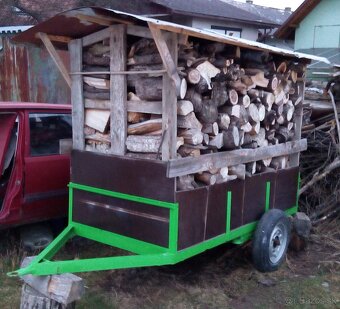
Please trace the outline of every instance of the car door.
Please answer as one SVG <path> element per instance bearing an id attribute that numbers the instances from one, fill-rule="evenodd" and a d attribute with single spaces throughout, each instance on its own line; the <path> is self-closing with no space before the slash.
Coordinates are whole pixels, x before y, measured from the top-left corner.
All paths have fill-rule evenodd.
<path id="1" fill-rule="evenodd" d="M 16 144 L 16 140 L 12 138 L 15 121 L 17 116 L 16 113 L 0 113 L 0 210 L 1 212 L 5 197 L 11 173 L 10 169 L 10 165 L 14 156 L 15 148 Z"/>
<path id="2" fill-rule="evenodd" d="M 31 218 L 35 221 L 65 216 L 67 212 L 67 206 L 68 202 L 67 195 L 67 187 L 70 177 L 70 161 L 69 154 L 60 154 L 60 146 L 61 142 L 72 137 L 71 114 L 65 113 L 47 111 L 43 112 L 36 112 L 34 111 L 27 114 L 27 127 L 25 165 L 24 206 L 23 208 L 25 219 Z"/>

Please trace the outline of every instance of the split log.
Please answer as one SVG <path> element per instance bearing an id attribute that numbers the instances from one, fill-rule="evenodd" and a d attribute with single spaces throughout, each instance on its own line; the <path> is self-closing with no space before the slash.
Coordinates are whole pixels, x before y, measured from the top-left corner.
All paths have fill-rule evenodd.
<path id="1" fill-rule="evenodd" d="M 238 128 L 235 126 L 230 126 L 228 129 L 223 131 L 223 149 L 230 150 L 234 149 L 238 147 L 240 143 L 240 137 Z"/>
<path id="2" fill-rule="evenodd" d="M 252 124 L 252 130 L 248 133 L 251 135 L 255 135 L 259 133 L 260 131 L 261 125 L 260 127 L 260 122 L 256 122 L 255 124 Z"/>
<path id="3" fill-rule="evenodd" d="M 243 83 L 239 80 L 235 80 L 237 81 L 232 81 L 228 82 L 228 86 L 233 89 L 238 93 L 243 94 L 241 95 L 246 95 L 248 87 Z"/>
<path id="4" fill-rule="evenodd" d="M 187 77 L 186 78 L 187 82 L 194 85 L 198 84 L 201 78 L 201 74 L 200 73 L 197 69 L 193 68 L 190 68 L 186 70 Z"/>
<path id="5" fill-rule="evenodd" d="M 209 142 L 210 138 L 208 134 L 204 133 L 203 134 L 203 140 L 202 144 L 206 146 L 210 145 L 209 144 Z"/>
<path id="6" fill-rule="evenodd" d="M 273 103 L 274 105 L 275 98 L 274 94 L 269 92 L 262 91 L 260 97 L 261 102 L 264 104 L 268 112 L 269 111 L 273 108 L 272 107 Z"/>
<path id="7" fill-rule="evenodd" d="M 242 95 L 244 96 L 240 96 L 238 100 L 238 104 L 242 105 L 246 108 L 248 108 L 251 102 L 250 97 L 247 95 Z"/>
<path id="8" fill-rule="evenodd" d="M 202 129 L 202 125 L 196 117 L 195 113 L 193 112 L 192 112 L 185 116 L 178 115 L 177 118 L 177 126 L 178 128 L 189 129 L 196 129 L 200 130 Z"/>
<path id="9" fill-rule="evenodd" d="M 204 124 L 202 128 L 202 132 L 210 135 L 216 136 L 219 132 L 219 127 L 217 122 L 213 122 L 215 123 L 208 124 Z"/>
<path id="10" fill-rule="evenodd" d="M 194 111 L 193 104 L 192 105 L 191 101 L 185 100 L 178 100 L 177 105 L 177 115 L 184 116 L 185 116 Z"/>
<path id="11" fill-rule="evenodd" d="M 178 152 L 181 156 L 182 157 L 189 157 L 187 156 L 195 157 L 199 157 L 201 155 L 200 150 L 200 149 L 189 147 L 184 145 L 178 148 Z"/>
<path id="12" fill-rule="evenodd" d="M 212 123 L 216 121 L 218 117 L 218 112 L 217 108 L 211 99 L 204 99 L 201 111 L 197 113 L 197 118 L 203 123 Z"/>
<path id="13" fill-rule="evenodd" d="M 232 105 L 236 105 L 238 103 L 238 99 L 239 97 L 237 91 L 233 89 L 230 89 L 228 93 L 229 101 L 228 99 L 227 104 Z"/>
<path id="14" fill-rule="evenodd" d="M 291 138 L 290 132 L 287 127 L 281 126 L 280 126 L 278 131 L 276 132 L 275 136 L 279 141 L 279 143 L 284 143 L 290 140 L 290 136 Z"/>
<path id="15" fill-rule="evenodd" d="M 103 90 L 109 90 L 110 88 L 110 81 L 105 79 L 90 77 L 85 76 L 83 79 L 84 82 L 88 85 L 95 88 Z"/>
<path id="16" fill-rule="evenodd" d="M 197 185 L 195 182 L 194 176 L 192 175 L 184 175 L 186 176 L 181 176 L 177 177 L 176 185 L 177 189 L 177 191 L 187 190 L 191 190 L 197 187 Z"/>
<path id="17" fill-rule="evenodd" d="M 128 150 L 133 152 L 152 153 L 156 153 L 159 151 L 161 143 L 161 136 L 138 135 L 137 135 L 129 135 L 126 140 L 126 146 Z"/>
<path id="18" fill-rule="evenodd" d="M 141 100 L 145 100 L 152 101 L 162 100 L 163 81 L 161 77 L 157 78 L 147 77 L 149 78 L 138 78 L 135 83 L 135 88 L 136 94 Z"/>
<path id="19" fill-rule="evenodd" d="M 288 102 L 288 103 L 283 105 L 283 110 L 282 114 L 284 117 L 288 122 L 292 120 L 295 109 L 294 105 L 290 99 Z"/>
<path id="20" fill-rule="evenodd" d="M 281 169 L 285 169 L 287 166 L 288 161 L 286 156 L 280 156 L 282 157 L 278 157 L 272 158 L 272 160 L 270 164 L 270 167 L 274 168 L 276 170 Z"/>
<path id="21" fill-rule="evenodd" d="M 265 72 L 261 72 L 263 71 L 259 72 L 255 75 L 251 76 L 251 78 L 254 84 L 256 84 L 256 86 L 264 88 L 267 88 L 269 84 L 269 79 L 265 78 L 264 73 Z M 269 86 L 272 87 L 272 86 L 273 85 Z"/>
<path id="22" fill-rule="evenodd" d="M 252 131 L 253 130 L 253 126 L 249 123 L 251 122 L 246 122 L 245 124 L 241 126 L 241 130 L 246 133 L 248 133 Z"/>
<path id="23" fill-rule="evenodd" d="M 258 108 L 259 120 L 260 122 L 263 121 L 266 115 L 266 109 L 264 105 L 262 104 L 256 104 L 257 108 Z"/>
<path id="24" fill-rule="evenodd" d="M 248 108 L 249 122 L 251 122 L 253 124 L 258 123 L 260 120 L 259 110 L 255 104 L 253 103 L 251 103 Z"/>
<path id="25" fill-rule="evenodd" d="M 53 309 L 62 308 L 74 308 L 75 302 L 83 296 L 85 291 L 84 282 L 81 278 L 73 274 L 64 274 L 60 275 L 38 276 L 30 275 L 26 275 L 21 278 L 24 282 L 22 290 L 20 308 L 33 308 L 42 309 L 49 308 Z M 21 267 L 25 267 L 29 265 L 35 257 L 26 257 L 22 263 Z"/>
<path id="26" fill-rule="evenodd" d="M 217 135 L 212 137 L 211 135 L 210 137 L 209 146 L 216 147 L 217 149 L 221 149 L 223 146 L 223 133 L 218 133 Z"/>
<path id="27" fill-rule="evenodd" d="M 185 144 L 196 145 L 202 144 L 203 140 L 203 134 L 200 130 L 196 129 L 189 129 L 187 130 L 181 130 L 178 132 L 178 136 L 180 136 L 184 138 Z"/>
<path id="28" fill-rule="evenodd" d="M 162 64 L 162 60 L 160 54 L 157 52 L 155 52 L 155 53 L 143 55 L 134 55 L 133 57 L 129 58 L 128 57 L 127 65 L 129 66 L 134 65 L 138 65 L 157 64 Z M 89 64 L 91 64 L 92 63 L 86 62 Z"/>
<path id="29" fill-rule="evenodd" d="M 238 179 L 240 179 L 244 180 L 245 178 L 246 167 L 245 164 L 240 164 L 238 165 L 229 167 L 229 174 L 232 175 L 236 175 Z"/>
<path id="30" fill-rule="evenodd" d="M 100 66 L 109 66 L 110 64 L 110 56 L 108 55 L 99 56 L 95 56 L 91 53 L 87 51 L 83 53 L 83 62 L 84 64 Z"/>
<path id="31" fill-rule="evenodd" d="M 224 183 L 230 181 L 237 179 L 237 176 L 235 175 L 228 175 L 228 176 L 224 178 L 219 175 L 218 176 L 216 182 L 218 184 Z"/>
<path id="32" fill-rule="evenodd" d="M 212 85 L 213 85 L 211 97 L 212 101 L 214 102 L 217 107 L 220 106 L 224 105 L 228 100 L 229 98 L 228 92 L 226 87 L 226 83 L 222 82 L 213 82 Z"/>
<path id="33" fill-rule="evenodd" d="M 198 92 L 196 92 L 194 88 L 189 88 L 187 91 L 185 98 L 185 99 L 190 101 L 193 105 L 194 109 L 194 112 L 197 113 L 201 111 L 203 105 L 201 93 L 200 95 Z"/>
<path id="34" fill-rule="evenodd" d="M 254 175 L 256 172 L 256 162 L 250 162 L 245 164 L 246 168 L 246 172 L 250 174 L 250 175 Z"/>
<path id="35" fill-rule="evenodd" d="M 216 176 L 217 175 L 212 174 L 209 172 L 201 172 L 203 173 L 199 173 L 195 174 L 195 180 L 199 181 L 207 185 L 213 185 L 215 184 L 217 179 Z"/>
<path id="36" fill-rule="evenodd" d="M 162 118 L 156 118 L 158 119 L 154 119 L 145 121 L 130 125 L 128 127 L 127 133 L 133 135 L 139 135 L 148 134 L 162 129 Z"/>
<path id="37" fill-rule="evenodd" d="M 263 121 L 264 126 L 266 130 L 268 130 L 275 124 L 276 120 L 276 111 L 272 110 L 268 112 L 267 112 L 265 116 L 265 119 Z"/>
<path id="38" fill-rule="evenodd" d="M 176 146 L 176 150 L 177 150 L 182 146 L 184 145 L 184 138 L 182 137 L 177 137 Z"/>
<path id="39" fill-rule="evenodd" d="M 229 106 L 225 105 L 221 107 L 220 106 L 219 110 L 221 113 L 225 113 L 229 115 L 229 116 L 233 116 L 237 118 L 240 118 L 241 116 L 241 105 L 235 105 Z"/>
<path id="40" fill-rule="evenodd" d="M 211 84 L 211 78 L 214 78 L 217 74 L 221 72 L 221 71 L 208 61 L 204 61 L 204 62 L 197 66 L 196 68 L 200 73 L 200 74 L 205 81 L 206 81 L 208 85 L 208 89 L 210 90 L 212 89 Z"/>
<path id="41" fill-rule="evenodd" d="M 231 121 L 229 115 L 226 113 L 220 113 L 219 112 L 217 121 L 218 127 L 222 130 L 227 130 L 229 128 L 230 122 Z"/>
<path id="42" fill-rule="evenodd" d="M 94 129 L 102 133 L 106 131 L 110 117 L 110 111 L 93 109 L 86 109 L 85 112 L 85 125 Z"/>
<path id="43" fill-rule="evenodd" d="M 148 120 L 150 117 L 150 115 L 145 113 L 135 112 L 128 112 L 127 117 L 128 122 L 131 123 L 137 123 L 139 122 Z M 129 92 L 127 98 L 131 101 L 141 101 L 140 98 L 133 93 L 131 92 Z"/>

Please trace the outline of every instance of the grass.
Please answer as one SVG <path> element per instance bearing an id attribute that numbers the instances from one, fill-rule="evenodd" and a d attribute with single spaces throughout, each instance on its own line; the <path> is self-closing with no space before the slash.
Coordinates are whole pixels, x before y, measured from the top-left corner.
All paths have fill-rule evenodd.
<path id="1" fill-rule="evenodd" d="M 287 261 L 279 271 L 268 274 L 262 274 L 254 270 L 250 261 L 249 246 L 239 247 L 228 245 L 221 246 L 177 265 L 169 267 L 154 267 L 78 274 L 85 280 L 86 290 L 85 296 L 77 304 L 77 308 L 143 308 L 256 308 L 339 308 L 340 282 L 340 273 L 337 263 L 322 263 L 330 260 L 331 256 L 339 257 L 335 249 L 339 239 L 328 242 L 322 241 L 326 237 L 323 233 L 318 239 L 315 234 L 306 250 L 298 253 L 290 252 Z M 24 254 L 12 232 L 6 232 L 0 238 L 0 290 L 1 308 L 19 308 L 20 301 L 21 283 L 17 278 L 7 278 L 6 272 L 17 268 Z M 89 242 L 75 242 L 69 244 L 58 254 L 58 258 L 63 259 L 71 258 L 75 256 L 86 257 L 96 256 L 100 251 L 103 256 L 107 255 L 120 254 L 117 250 Z M 338 237 L 337 232 L 331 237 Z"/>

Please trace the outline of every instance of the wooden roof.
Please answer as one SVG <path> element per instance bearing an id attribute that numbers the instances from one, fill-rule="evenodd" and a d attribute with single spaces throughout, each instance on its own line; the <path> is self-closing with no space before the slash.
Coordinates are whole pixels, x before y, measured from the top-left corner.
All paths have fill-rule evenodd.
<path id="1" fill-rule="evenodd" d="M 322 1 L 320 0 L 305 0 L 294 12 L 285 22 L 275 33 L 275 37 L 282 39 L 293 39 L 295 33 L 295 29 L 304 18 Z"/>

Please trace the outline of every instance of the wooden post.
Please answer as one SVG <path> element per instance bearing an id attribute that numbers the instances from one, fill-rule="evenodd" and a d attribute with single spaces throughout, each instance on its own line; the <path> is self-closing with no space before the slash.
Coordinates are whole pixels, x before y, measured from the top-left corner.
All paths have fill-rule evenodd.
<path id="1" fill-rule="evenodd" d="M 168 74 L 164 74 L 163 77 L 162 105 L 162 131 L 163 135 L 162 154 L 162 160 L 165 161 L 172 159 L 176 157 L 177 130 L 177 100 L 176 87 L 173 81 Z M 171 33 L 166 41 L 171 55 L 174 62 L 177 67 L 178 42 L 177 34 Z"/>
<path id="2" fill-rule="evenodd" d="M 124 155 L 126 151 L 127 125 L 127 88 L 126 75 L 118 75 L 110 74 L 110 94 L 111 128 L 111 154 Z M 116 25 L 110 27 L 110 72 L 119 71 L 125 71 L 127 59 L 126 52 L 126 25 Z"/>
<path id="3" fill-rule="evenodd" d="M 82 75 L 72 75 L 71 96 L 72 107 L 73 139 L 73 148 L 77 150 L 84 150 L 85 146 L 84 131 L 84 114 L 83 91 L 83 79 Z M 82 39 L 76 39 L 69 42 L 70 60 L 71 72 L 78 72 L 82 71 Z"/>
<path id="4" fill-rule="evenodd" d="M 300 103 L 296 106 L 295 107 L 295 113 L 294 120 L 295 124 L 294 133 L 294 141 L 300 140 L 301 138 L 302 119 L 303 117 L 303 105 L 304 97 L 305 85 L 304 81 L 298 81 L 296 86 L 297 90 L 295 94 L 298 97 L 302 97 L 302 99 Z M 290 167 L 295 167 L 299 166 L 299 164 L 300 152 L 290 155 L 289 161 Z"/>

